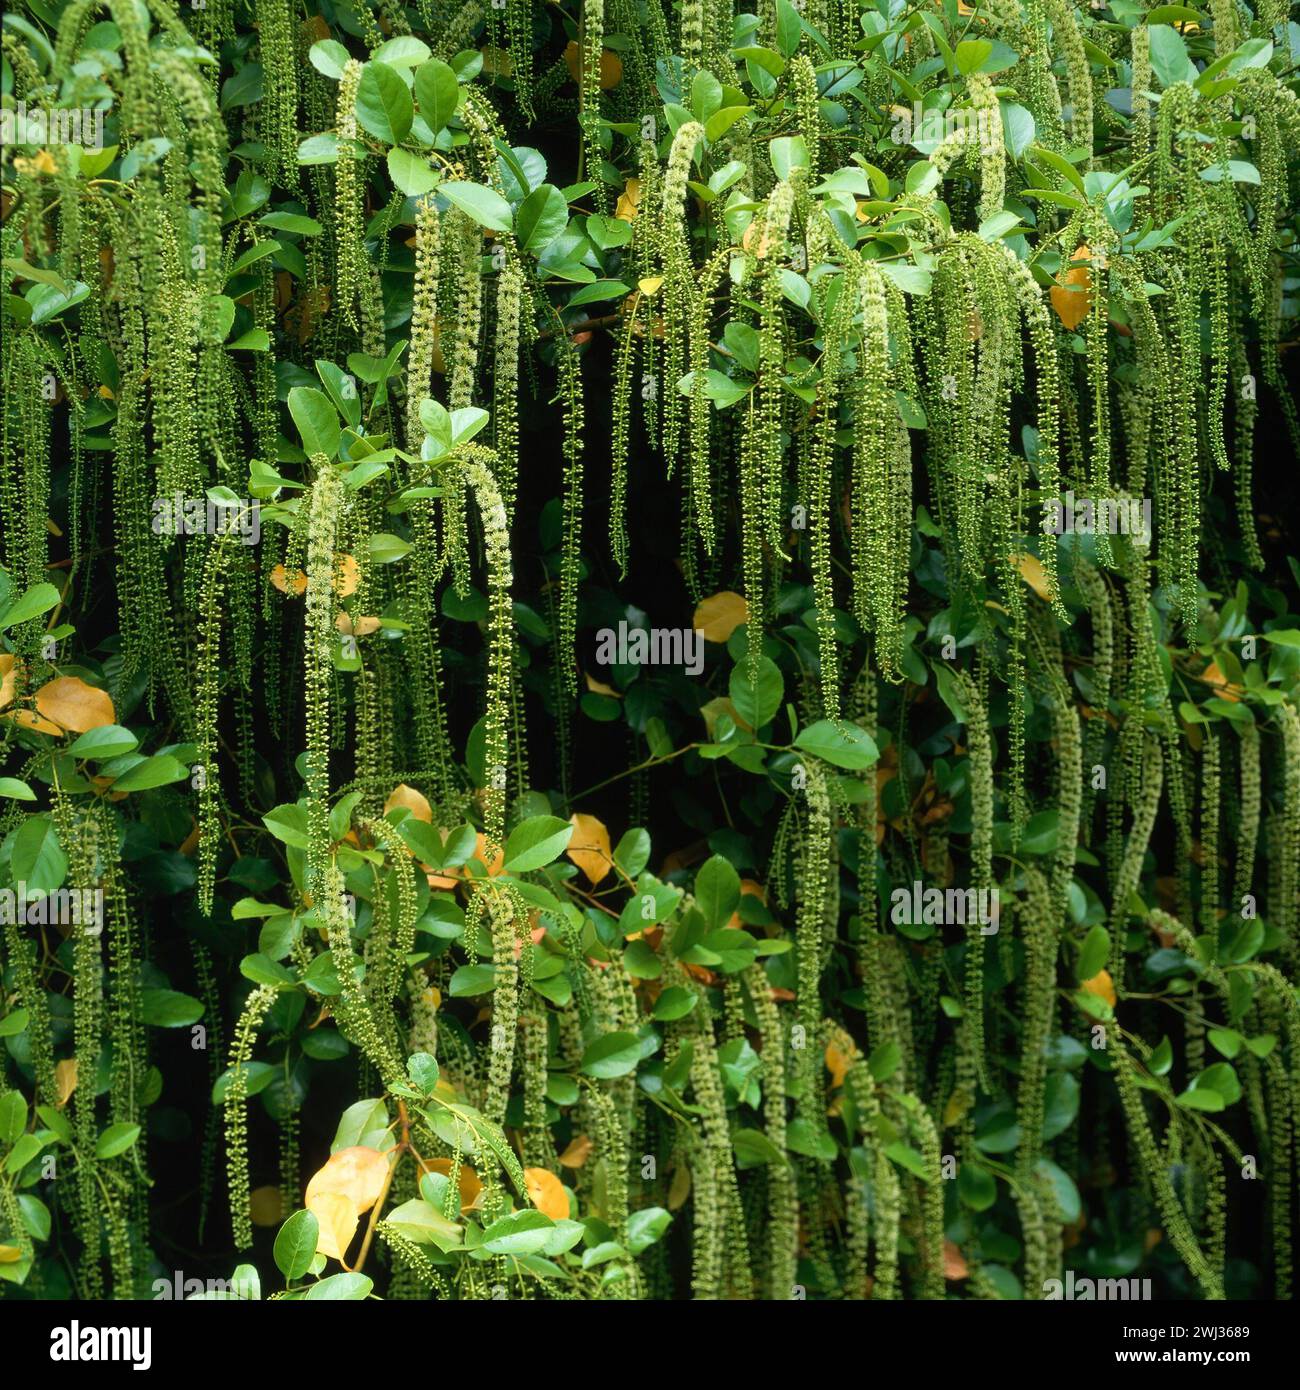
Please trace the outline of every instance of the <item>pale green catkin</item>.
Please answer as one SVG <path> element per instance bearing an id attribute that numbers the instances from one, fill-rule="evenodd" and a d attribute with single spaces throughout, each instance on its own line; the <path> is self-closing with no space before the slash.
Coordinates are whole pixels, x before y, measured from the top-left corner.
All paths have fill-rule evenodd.
<path id="1" fill-rule="evenodd" d="M 978 682 L 963 674 L 959 677 L 962 699 L 967 715 L 967 739 L 970 767 L 972 818 L 971 847 L 971 886 L 978 895 L 993 889 L 992 855 L 993 849 L 993 753 L 986 712 Z M 985 939 L 977 919 L 967 923 L 964 972 L 965 1024 L 962 1035 L 976 1078 L 985 1085 L 983 960 Z"/>
<path id="2" fill-rule="evenodd" d="M 238 1250 L 248 1249 L 252 1243 L 248 1142 L 248 1121 L 246 1107 L 248 1068 L 259 1027 L 278 994 L 274 986 L 260 985 L 250 993 L 237 1023 L 230 1055 L 230 1078 L 224 1098 L 227 1162 L 227 1180 L 234 1242 Z"/>
<path id="3" fill-rule="evenodd" d="M 406 440 L 408 448 L 417 449 L 425 434 L 419 419 L 420 405 L 431 392 L 434 354 L 439 342 L 437 311 L 439 291 L 441 236 L 441 220 L 432 198 L 422 198 L 417 205 L 416 220 L 415 273 L 410 330 L 406 406 Z"/>
<path id="4" fill-rule="evenodd" d="M 764 1129 L 767 1137 L 778 1150 L 786 1149 L 786 1102 L 785 1030 L 765 972 L 757 963 L 746 972 L 746 983 L 761 1035 L 764 1088 Z M 794 1176 L 787 1165 L 774 1166 L 768 1174 L 767 1195 L 767 1297 L 774 1299 L 788 1298 L 795 1281 L 798 1240 L 798 1200 Z"/>
<path id="5" fill-rule="evenodd" d="M 1240 773 L 1239 810 L 1235 849 L 1235 867 L 1232 894 L 1234 904 L 1239 905 L 1244 895 L 1252 890 L 1261 808 L 1261 781 L 1260 738 L 1257 724 L 1253 721 L 1234 725 L 1239 737 L 1238 753 Z"/>
<path id="6" fill-rule="evenodd" d="M 1151 1182 L 1162 1224 L 1174 1248 L 1200 1286 L 1205 1298 L 1218 1301 L 1224 1297 L 1221 1281 L 1213 1272 L 1193 1233 L 1184 1208 L 1175 1192 L 1164 1161 L 1160 1154 L 1143 1106 L 1142 1095 L 1132 1074 L 1136 1063 L 1119 1042 L 1113 1042 L 1114 1073 L 1131 1139 L 1141 1160 L 1144 1172 Z"/>
<path id="7" fill-rule="evenodd" d="M 508 1099 L 517 1039 L 519 999 L 515 953 L 517 942 L 516 918 L 522 907 L 508 895 L 487 889 L 480 892 L 486 894 L 484 911 L 491 928 L 494 979 L 492 1017 L 489 1047 L 489 1066 L 488 1089 L 483 1108 L 488 1118 L 498 1124 L 503 1120 Z"/>
<path id="8" fill-rule="evenodd" d="M 814 1044 L 820 1019 L 820 989 L 832 832 L 830 800 L 822 765 L 811 760 L 806 764 L 807 800 L 798 873 L 798 922 L 796 933 L 798 988 L 798 1016 L 803 1042 L 796 1058 L 795 1073 L 799 1088 L 798 1114 L 809 1124 L 821 1129 L 826 1124 L 821 1105 L 821 1074 Z"/>
<path id="9" fill-rule="evenodd" d="M 1123 969 L 1129 896 L 1136 890 L 1159 807 L 1164 775 L 1164 765 L 1158 739 L 1144 735 L 1145 755 L 1141 763 L 1141 775 L 1134 802 L 1133 822 L 1129 831 L 1112 888 L 1112 909 L 1108 925 L 1111 937 L 1111 950 L 1108 968 L 1118 993 L 1122 994 L 1124 988 Z"/>
<path id="10" fill-rule="evenodd" d="M 1043 876 L 1035 869 L 1026 870 L 1026 890 L 1022 905 L 1018 903 L 1015 917 L 1025 948 L 1025 974 L 1022 1010 L 1024 1025 L 1017 1099 L 1017 1113 L 1023 1138 L 1016 1154 L 1017 1181 L 1029 1185 L 1041 1147 L 1042 1116 L 1044 1112 L 1048 1054 L 1055 1011 L 1059 916 Z"/>
<path id="11" fill-rule="evenodd" d="M 335 224 L 335 302 L 350 326 L 357 327 L 356 304 L 364 269 L 362 190 L 358 165 L 365 166 L 353 150 L 357 135 L 355 105 L 364 65 L 354 60 L 349 60 L 340 80 L 337 105 L 338 157 L 336 168 Z"/>

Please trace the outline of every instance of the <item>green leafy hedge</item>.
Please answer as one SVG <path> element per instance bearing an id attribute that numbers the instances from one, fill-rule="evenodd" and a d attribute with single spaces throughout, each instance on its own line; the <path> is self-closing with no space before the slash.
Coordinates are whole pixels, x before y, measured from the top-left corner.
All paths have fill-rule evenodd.
<path id="1" fill-rule="evenodd" d="M 3 427 L 0 487 L 0 1291 L 7 1297 L 1045 1299 L 1093 1278 L 1149 1280 L 1156 1297 L 1291 1297 L 1300 1091 L 1300 573 L 1294 554 L 1296 219 L 1300 30 L 1279 0 L 1148 7 L 1137 0 L 762 0 L 758 5 L 327 0 L 25 0 L 3 16 Z"/>

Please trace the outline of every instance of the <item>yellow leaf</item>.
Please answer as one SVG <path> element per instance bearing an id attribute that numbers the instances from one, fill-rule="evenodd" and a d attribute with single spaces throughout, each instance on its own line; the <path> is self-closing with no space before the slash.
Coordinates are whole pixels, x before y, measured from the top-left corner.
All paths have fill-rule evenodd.
<path id="1" fill-rule="evenodd" d="M 353 619 L 343 611 L 336 616 L 336 628 L 341 634 L 362 637 L 368 636 L 379 630 L 382 624 L 378 617 L 370 616 L 364 616 Z"/>
<path id="2" fill-rule="evenodd" d="M 655 295 L 662 286 L 664 282 L 664 276 L 655 276 L 641 279 L 638 282 L 638 287 L 642 293 L 649 297 Z"/>
<path id="3" fill-rule="evenodd" d="M 57 172 L 57 167 L 53 159 L 47 150 L 42 149 L 34 158 L 30 158 L 19 156 L 14 159 L 15 167 L 21 172 L 28 175 L 41 174 L 52 174 Z"/>
<path id="4" fill-rule="evenodd" d="M 943 1126 L 947 1128 L 956 1126 L 971 1107 L 972 1102 L 970 1096 L 966 1091 L 959 1089 L 953 1091 L 946 1104 L 943 1116 Z"/>
<path id="5" fill-rule="evenodd" d="M 593 1148 L 593 1142 L 585 1133 L 574 1138 L 559 1156 L 559 1161 L 562 1166 L 576 1169 L 584 1166 Z"/>
<path id="6" fill-rule="evenodd" d="M 618 219 L 631 222 L 637 215 L 641 193 L 639 178 L 630 178 L 625 183 L 625 190 L 619 197 L 616 207 L 615 215 Z"/>
<path id="7" fill-rule="evenodd" d="M 621 693 L 615 688 L 595 679 L 588 673 L 584 672 L 584 678 L 587 688 L 591 692 L 605 695 L 617 699 L 623 698 Z"/>
<path id="8" fill-rule="evenodd" d="M 16 677 L 15 658 L 11 653 L 0 654 L 0 709 L 4 708 L 13 702 L 15 695 Z"/>
<path id="9" fill-rule="evenodd" d="M 674 1170 L 667 1201 L 669 1210 L 674 1211 L 678 1210 L 684 1205 L 690 1194 L 692 1186 L 692 1180 L 690 1168 L 683 1162 Z"/>
<path id="10" fill-rule="evenodd" d="M 324 1194 L 345 1194 L 360 1214 L 369 1210 L 379 1198 L 388 1179 L 389 1163 L 385 1156 L 374 1149 L 362 1146 L 352 1146 L 335 1152 L 309 1182 L 306 1193 L 307 1205 L 311 1206 L 313 1197 Z"/>
<path id="11" fill-rule="evenodd" d="M 36 691 L 35 703 L 38 713 L 65 730 L 80 733 L 116 723 L 116 713 L 110 696 L 105 692 L 89 685 L 77 677 L 58 677 Z"/>
<path id="12" fill-rule="evenodd" d="M 513 61 L 509 52 L 493 46 L 487 46 L 480 50 L 483 60 L 483 71 L 490 76 L 499 77 L 510 77 L 513 72 Z"/>
<path id="13" fill-rule="evenodd" d="M 307 1197 L 306 1206 L 317 1218 L 319 1228 L 317 1252 L 343 1262 L 348 1248 L 355 1234 L 361 1215 L 354 1202 L 345 1193 L 321 1191 Z"/>
<path id="14" fill-rule="evenodd" d="M 710 740 L 714 739 L 714 730 L 719 716 L 725 714 L 739 726 L 748 727 L 740 717 L 732 701 L 727 697 L 715 697 L 700 708 L 699 713 L 704 719 Z"/>
<path id="15" fill-rule="evenodd" d="M 462 1164 L 459 1173 L 458 1182 L 461 1210 L 466 1211 L 477 1208 L 483 1189 L 482 1184 L 475 1170 L 467 1165 Z M 452 1161 L 448 1158 L 432 1158 L 424 1161 L 424 1171 L 438 1173 L 449 1177 Z"/>
<path id="16" fill-rule="evenodd" d="M 541 1168 L 525 1168 L 524 1173 L 527 1192 L 535 1207 L 553 1220 L 568 1219 L 570 1210 L 568 1196 L 560 1180 L 548 1170 Z"/>
<path id="17" fill-rule="evenodd" d="M 1080 989 L 1104 1000 L 1113 1008 L 1116 1004 L 1117 998 L 1112 978 L 1107 970 L 1103 969 L 1094 976 L 1087 980 L 1082 982 Z"/>
<path id="18" fill-rule="evenodd" d="M 351 554 L 335 555 L 334 589 L 339 596 L 345 598 L 353 594 L 359 586 L 360 578 L 360 570 L 356 560 Z"/>
<path id="19" fill-rule="evenodd" d="M 439 321 L 436 317 L 433 324 L 431 351 L 431 365 L 434 372 L 438 374 L 445 374 L 447 370 L 445 358 L 441 345 L 441 335 L 442 329 Z"/>
<path id="20" fill-rule="evenodd" d="M 599 884 L 608 874 L 612 866 L 612 853 L 609 834 L 605 825 L 596 817 L 576 812 L 570 819 L 574 832 L 566 850 L 566 856 L 574 862 L 593 885 Z"/>
<path id="21" fill-rule="evenodd" d="M 403 783 L 398 785 L 388 797 L 383 808 L 385 817 L 394 809 L 400 807 L 409 810 L 414 818 L 428 824 L 432 824 L 432 813 L 430 804 L 424 796 L 415 789 Z"/>
<path id="22" fill-rule="evenodd" d="M 845 1050 L 834 1041 L 827 1045 L 825 1052 L 825 1063 L 828 1070 L 831 1074 L 832 1088 L 838 1088 L 843 1084 L 854 1058 L 852 1050 Z"/>
<path id="23" fill-rule="evenodd" d="M 746 600 L 740 595 L 732 591 L 722 591 L 703 600 L 695 610 L 693 626 L 710 642 L 719 643 L 727 642 L 735 630 L 747 620 L 748 608 Z"/>
<path id="24" fill-rule="evenodd" d="M 0 1245 L 0 1264 L 8 1264 L 17 1263 L 21 1257 L 21 1250 L 17 1247 L 5 1244 Z"/>
<path id="25" fill-rule="evenodd" d="M 305 592 L 307 585 L 307 575 L 301 570 L 297 570 L 290 578 L 284 565 L 278 563 L 271 571 L 269 576 L 272 586 L 284 593 L 294 597 L 300 596 Z"/>
<path id="26" fill-rule="evenodd" d="M 347 598 L 357 591 L 360 580 L 360 569 L 355 557 L 350 554 L 335 555 L 333 586 L 338 597 Z M 272 568 L 269 578 L 273 586 L 283 592 L 294 597 L 300 596 L 307 590 L 308 578 L 302 570 L 298 570 L 290 577 L 282 564 Z"/>
<path id="27" fill-rule="evenodd" d="M 267 1185 L 251 1190 L 250 1195 L 250 1211 L 252 1223 L 257 1226 L 266 1227 L 278 1226 L 282 1218 L 282 1200 L 279 1188 L 273 1185 Z"/>
<path id="28" fill-rule="evenodd" d="M 56 1103 L 58 1107 L 65 1106 L 77 1088 L 77 1061 L 74 1057 L 59 1061 L 56 1065 L 55 1071 L 56 1087 Z"/>
<path id="29" fill-rule="evenodd" d="M 1026 584 L 1045 602 L 1050 601 L 1051 593 L 1044 568 L 1038 558 L 1029 553 L 1020 553 L 1012 557 L 1012 563 Z"/>
<path id="30" fill-rule="evenodd" d="M 1064 325 L 1073 332 L 1088 314 L 1092 304 L 1090 273 L 1086 264 L 1074 266 L 1066 271 L 1060 282 L 1050 288 L 1050 298 L 1053 308 Z M 1073 260 L 1091 263 L 1092 255 L 1088 245 L 1081 245 L 1075 252 Z"/>

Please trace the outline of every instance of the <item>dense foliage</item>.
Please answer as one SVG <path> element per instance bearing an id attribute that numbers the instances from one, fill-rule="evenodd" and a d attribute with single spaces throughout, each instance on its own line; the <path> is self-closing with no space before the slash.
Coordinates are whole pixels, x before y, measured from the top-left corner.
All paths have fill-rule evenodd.
<path id="1" fill-rule="evenodd" d="M 701 0 L 416 0 L 25 0 L 3 16 L 3 455 L 0 459 L 0 1293 L 24 1297 L 1041 1299 L 1087 1279 L 1149 1279 L 1155 1296 L 1290 1298 L 1300 1153 L 1300 567 L 1290 553 L 1297 419 L 1282 355 L 1296 327 L 1299 30 L 1282 0 L 1149 6 L 1138 0 Z"/>

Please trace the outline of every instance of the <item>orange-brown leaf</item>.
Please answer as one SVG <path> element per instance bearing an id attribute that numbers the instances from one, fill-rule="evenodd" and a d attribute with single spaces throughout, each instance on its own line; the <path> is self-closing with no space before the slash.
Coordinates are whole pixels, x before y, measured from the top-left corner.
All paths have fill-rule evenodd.
<path id="1" fill-rule="evenodd" d="M 559 1156 L 559 1161 L 562 1166 L 576 1169 L 584 1166 L 594 1147 L 591 1138 L 584 1133 L 575 1137 Z"/>
<path id="2" fill-rule="evenodd" d="M 80 733 L 116 723 L 116 714 L 111 697 L 104 691 L 91 686 L 76 676 L 57 677 L 36 691 L 35 704 L 39 714 L 63 730 Z"/>
<path id="3" fill-rule="evenodd" d="M 602 51 L 600 61 L 600 89 L 609 91 L 621 83 L 623 75 L 623 66 L 621 60 L 615 52 L 606 49 Z"/>
<path id="4" fill-rule="evenodd" d="M 306 574 L 301 570 L 296 571 L 290 577 L 283 564 L 278 564 L 272 568 L 269 578 L 272 585 L 281 592 L 293 597 L 301 596 L 305 592 L 308 580 Z"/>
<path id="5" fill-rule="evenodd" d="M 504 850 L 498 849 L 494 856 L 488 854 L 488 843 L 484 835 L 481 831 L 477 836 L 475 853 L 474 857 L 487 869 L 489 876 L 498 876 L 504 871 Z"/>
<path id="6" fill-rule="evenodd" d="M 1092 305 L 1090 272 L 1086 264 L 1071 266 L 1050 289 L 1050 298 L 1053 308 L 1064 325 L 1072 331 L 1087 317 Z M 1081 245 L 1076 251 L 1072 260 L 1091 264 L 1092 258 L 1089 246 Z"/>
<path id="7" fill-rule="evenodd" d="M 1237 684 L 1230 682 L 1220 670 L 1216 662 L 1212 660 L 1198 678 L 1213 687 L 1218 697 L 1230 702 L 1238 702 L 1243 688 Z"/>
<path id="8" fill-rule="evenodd" d="M 600 86 L 602 90 L 609 90 L 621 83 L 623 71 L 621 60 L 611 50 L 602 50 L 600 62 Z M 574 81 L 581 82 L 583 59 L 582 50 L 577 42 L 571 41 L 567 44 L 564 54 L 564 61 Z"/>
<path id="9" fill-rule="evenodd" d="M 766 893 L 761 883 L 751 879 L 742 879 L 740 883 L 741 894 L 758 897 L 761 902 L 766 903 Z M 732 915 L 726 925 L 729 928 L 743 928 L 745 924 L 738 909 Z"/>
<path id="10" fill-rule="evenodd" d="M 1112 978 L 1107 970 L 1101 969 L 1096 975 L 1081 983 L 1080 989 L 1102 999 L 1114 1007 L 1117 1001 L 1116 992 Z"/>
<path id="11" fill-rule="evenodd" d="M 559 1178 L 545 1168 L 525 1168 L 524 1175 L 528 1196 L 538 1210 L 553 1220 L 568 1219 L 570 1210 L 568 1196 Z"/>

